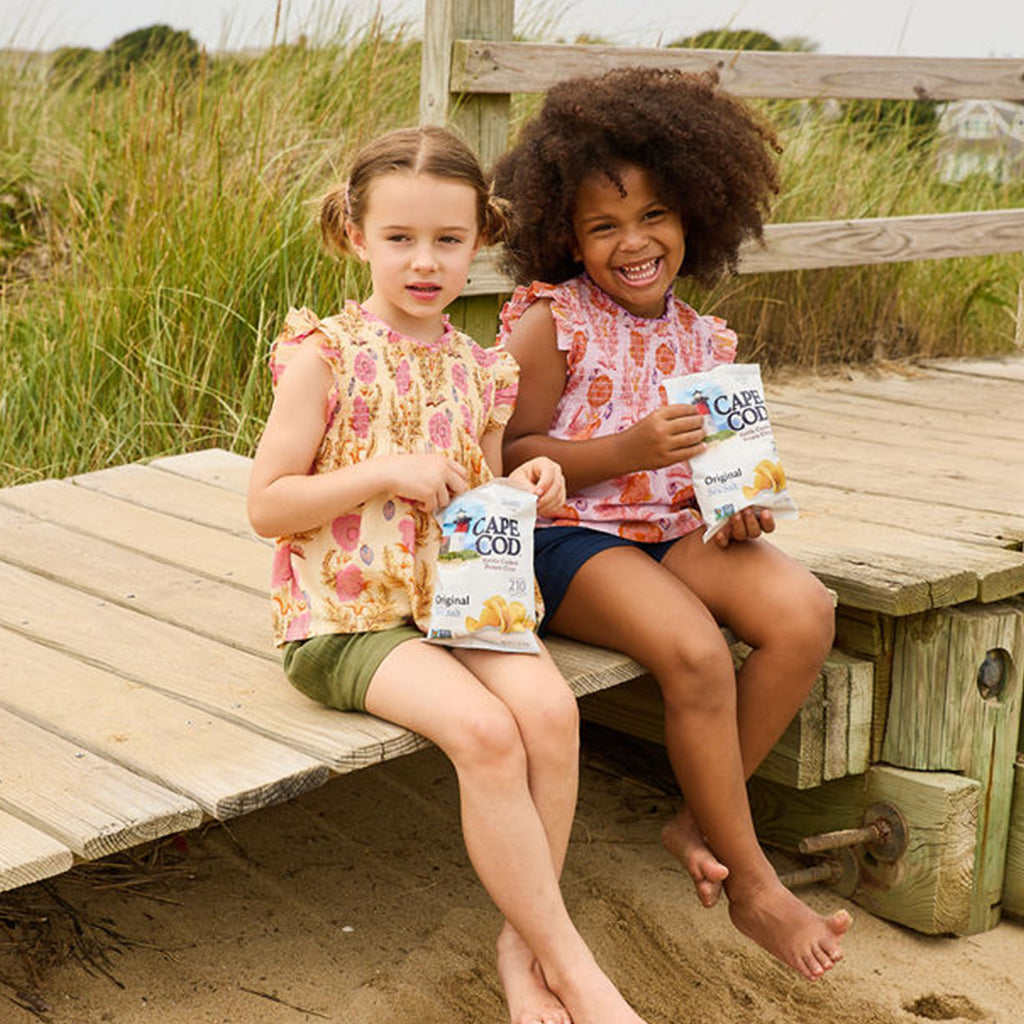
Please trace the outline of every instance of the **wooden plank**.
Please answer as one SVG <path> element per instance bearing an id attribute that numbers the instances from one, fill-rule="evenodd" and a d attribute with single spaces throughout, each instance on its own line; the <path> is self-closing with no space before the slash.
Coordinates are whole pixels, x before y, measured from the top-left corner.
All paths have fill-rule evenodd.
<path id="1" fill-rule="evenodd" d="M 580 75 L 599 74 L 614 67 L 635 65 L 692 71 L 719 70 L 723 88 L 736 95 L 766 98 L 880 98 L 919 100 L 990 99 L 1024 100 L 1024 62 L 1018 59 L 857 56 L 805 53 L 525 43 L 487 43 L 471 38 L 457 40 L 453 46 L 451 80 L 452 91 L 499 92 L 544 92 L 559 80 Z"/>
<path id="2" fill-rule="evenodd" d="M 840 651 L 834 649 L 825 665 L 841 665 L 848 679 L 849 691 L 847 749 L 847 774 L 860 774 L 867 770 L 870 764 L 871 736 L 874 701 L 875 669 L 873 662 L 858 658 L 851 658 Z"/>
<path id="3" fill-rule="evenodd" d="M 863 415 L 863 400 L 848 412 L 833 404 L 829 409 L 792 403 L 769 395 L 768 401 L 772 427 L 782 451 L 788 447 L 786 440 L 795 431 L 798 440 L 826 445 L 853 440 L 866 445 L 883 445 L 890 451 L 896 450 L 911 458 L 919 452 L 921 457 L 940 462 L 971 460 L 987 467 L 1002 467 L 1020 457 L 1022 446 L 1020 436 L 995 437 L 991 432 L 994 416 L 981 414 L 968 423 L 957 416 L 957 432 L 949 431 L 949 417 L 935 412 L 932 424 L 921 422 L 925 418 L 917 411 L 913 417 L 903 417 L 904 422 L 868 418 Z M 884 411 L 893 413 L 892 403 L 888 403 Z M 1006 434 L 1016 434 L 1015 430 L 1007 429 Z"/>
<path id="4" fill-rule="evenodd" d="M 793 383 L 781 384 L 774 380 L 766 385 L 766 395 L 773 422 L 776 405 L 807 410 L 822 432 L 840 434 L 835 427 L 839 417 L 844 417 L 844 427 L 860 424 L 863 430 L 888 430 L 895 426 L 908 427 L 949 439 L 950 402 L 957 405 L 957 427 L 965 436 L 1014 442 L 1020 438 L 1019 424 L 1024 423 L 1024 409 L 1018 408 L 1013 399 L 1020 394 L 1017 385 L 999 380 L 991 380 L 986 388 L 986 405 L 970 406 L 957 393 L 957 379 L 921 375 L 919 371 L 912 377 L 922 383 L 919 390 L 909 389 L 906 397 L 936 395 L 932 406 L 887 395 L 881 386 L 873 393 L 870 380 L 854 376 L 851 380 L 837 383 L 834 378 L 804 377 Z M 991 408 L 999 408 L 999 415 L 993 416 Z M 964 383 L 977 384 L 968 378 Z"/>
<path id="5" fill-rule="evenodd" d="M 103 539 L 73 531 L 0 505 L 0 549 L 3 561 L 57 582 L 190 630 L 215 641 L 225 643 L 276 662 L 280 659 L 272 643 L 270 593 L 256 594 L 124 548 Z M 262 554 L 251 546 L 253 556 Z"/>
<path id="6" fill-rule="evenodd" d="M 894 645 L 895 620 L 892 616 L 842 605 L 836 611 L 835 648 L 870 661 L 872 666 L 870 723 L 868 760 L 872 763 L 881 760 L 882 745 L 888 714 Z"/>
<path id="7" fill-rule="evenodd" d="M 1021 383 L 1024 383 L 1024 357 L 1018 354 L 1010 354 L 971 359 L 967 358 L 954 359 L 944 358 L 918 360 L 919 364 L 939 372 Z"/>
<path id="8" fill-rule="evenodd" d="M 845 664 L 829 664 L 822 667 L 823 731 L 822 780 L 827 781 L 844 777 L 849 774 L 848 748 L 850 727 L 850 679 Z"/>
<path id="9" fill-rule="evenodd" d="M 240 608 L 234 593 L 224 594 L 225 605 L 236 617 L 218 618 L 223 637 L 189 631 L 163 617 L 185 623 L 203 615 L 203 604 L 197 601 L 193 609 L 182 605 L 178 590 L 162 586 L 163 573 L 154 572 L 154 580 L 136 579 L 130 602 L 116 588 L 125 580 L 115 572 L 88 580 L 97 595 L 91 596 L 0 562 L 0 587 L 9 584 L 10 600 L 0 597 L 0 622 L 47 643 L 75 651 L 96 664 L 302 751 L 341 773 L 428 747 L 424 737 L 369 715 L 339 711 L 318 705 L 298 693 L 284 678 L 277 653 L 268 646 L 255 654 L 248 651 L 262 630 L 269 639 L 267 612 L 252 602 Z M 639 674 L 641 668 L 625 655 L 554 638 L 548 645 L 575 694 L 593 692 Z M 61 606 L 62 621 L 51 621 L 50 608 Z"/>
<path id="10" fill-rule="evenodd" d="M 909 524 L 905 526 L 889 523 L 865 523 L 843 514 L 824 515 L 809 509 L 802 509 L 799 520 L 782 523 L 771 541 L 795 556 L 803 543 L 826 549 L 831 540 L 843 551 L 858 551 L 863 561 L 888 558 L 910 561 L 930 584 L 929 607 L 940 607 L 976 599 L 988 602 L 996 601 L 1024 592 L 1024 554 L 992 545 L 973 545 L 948 537 L 932 535 Z M 794 484 L 793 492 L 799 502 L 800 488 Z M 923 609 L 906 607 L 903 614 Z M 817 568 L 813 563 L 803 562 L 813 571 Z"/>
<path id="11" fill-rule="evenodd" d="M 1002 905 L 1003 912 L 1014 916 L 1024 918 L 1024 752 L 1016 757 L 1014 768 L 1014 786 L 1010 828 L 1007 849 Z"/>
<path id="12" fill-rule="evenodd" d="M 268 547 L 254 541 L 133 504 L 65 481 L 49 480 L 0 490 L 0 505 L 20 510 L 40 518 L 182 567 L 194 573 L 247 589 L 255 595 L 266 596 L 269 589 L 271 554 Z"/>
<path id="13" fill-rule="evenodd" d="M 64 872 L 72 866 L 74 859 L 72 852 L 57 840 L 15 817 L 0 810 L 0 893 L 42 880 Z"/>
<path id="14" fill-rule="evenodd" d="M 266 545 L 270 543 L 254 535 L 248 522 L 244 504 L 237 495 L 224 489 L 174 474 L 165 473 L 141 464 L 133 463 L 72 477 L 73 484 L 190 522 L 210 527 L 241 537 L 254 539 Z"/>
<path id="15" fill-rule="evenodd" d="M 898 809 L 909 825 L 909 844 L 906 853 L 895 863 L 886 863 L 864 855 L 860 858 L 862 881 L 855 899 L 870 912 L 927 934 L 970 934 L 976 930 L 971 918 L 977 826 L 983 796 L 977 781 L 952 774 L 911 772 L 888 766 L 875 766 L 866 775 L 868 804 L 887 804 Z"/>
<path id="16" fill-rule="evenodd" d="M 744 274 L 882 264 L 995 254 L 1012 254 L 1024 251 L 1024 208 L 958 213 L 947 213 L 765 225 L 765 247 L 746 244 L 742 247 L 738 270 Z"/>
<path id="17" fill-rule="evenodd" d="M 796 479 L 808 479 L 836 486 L 849 486 L 853 482 L 867 493 L 929 495 L 935 503 L 952 505 L 965 509 L 1019 516 L 1024 498 L 1024 485 L 1018 482 L 1003 463 L 980 456 L 970 461 L 914 459 L 883 441 L 871 442 L 848 439 L 839 450 L 836 443 L 791 430 L 779 444 L 787 474 Z"/>
<path id="18" fill-rule="evenodd" d="M 994 421 L 992 429 L 999 430 L 999 421 L 1004 420 L 1008 423 L 1020 422 L 1024 411 L 1021 407 L 1021 389 L 1016 385 L 964 375 L 930 371 L 910 377 L 885 377 L 877 379 L 853 379 L 842 387 L 845 395 L 892 402 L 905 406 L 908 415 L 919 409 L 931 409 L 950 417 L 953 410 L 964 409 L 967 414 L 983 415 L 987 412 Z M 1006 436 L 1004 427 L 1000 436 Z"/>
<path id="19" fill-rule="evenodd" d="M 791 787 L 803 789 L 819 785 L 822 780 L 823 720 L 821 689 L 817 686 L 776 745 L 755 772 L 757 776 Z M 660 691 L 655 680 L 648 676 L 583 698 L 580 702 L 581 715 L 585 719 L 649 741 L 664 744 L 664 711 Z"/>
<path id="20" fill-rule="evenodd" d="M 0 562 L 0 623 L 41 643 L 70 652 L 96 666 L 206 713 L 254 733 L 253 741 L 274 741 L 270 752 L 285 743 L 301 765 L 310 757 L 341 773 L 426 747 L 428 741 L 399 727 L 365 714 L 339 712 L 308 700 L 288 684 L 278 663 L 216 642 L 170 624 L 59 585 Z M 52 615 L 57 606 L 62 610 L 59 620 Z M 274 762 L 268 752 L 268 767 Z"/>
<path id="21" fill-rule="evenodd" d="M 755 778 L 750 784 L 751 806 L 758 834 L 764 843 L 795 852 L 802 837 L 862 825 L 866 809 L 878 803 L 897 809 L 908 825 L 908 847 L 894 863 L 880 861 L 862 846 L 851 851 L 852 900 L 875 915 L 927 934 L 963 934 L 970 931 L 972 876 L 981 788 L 978 781 L 950 773 L 910 771 L 876 764 L 863 776 L 828 782 L 815 789 L 795 790 Z"/>
<path id="22" fill-rule="evenodd" d="M 895 496 L 865 493 L 855 487 L 841 487 L 814 483 L 802 478 L 790 477 L 801 516 L 805 518 L 813 516 L 827 520 L 832 516 L 843 516 L 865 524 L 892 525 L 913 523 L 919 533 L 954 540 L 963 543 L 1019 552 L 1024 531 L 1024 518 L 1015 518 L 1007 515 L 966 510 L 951 505 L 936 505 L 924 495 Z M 788 523 L 779 530 L 790 528 Z"/>
<path id="23" fill-rule="evenodd" d="M 452 126 L 470 145 L 478 155 L 484 167 L 489 169 L 508 146 L 511 96 L 500 92 L 483 95 L 462 95 L 449 110 L 449 120 Z M 450 4 L 442 4 L 439 11 L 427 11 L 425 29 L 446 40 L 466 36 L 485 41 L 512 40 L 514 25 L 514 0 L 455 0 Z M 499 325 L 499 299 L 493 295 L 473 295 L 464 289 L 463 296 L 447 310 L 454 325 L 484 345 L 493 345 Z M 432 55 L 430 66 L 423 69 L 431 75 L 426 102 L 429 106 L 436 91 L 443 87 L 449 69 L 438 71 Z M 431 43 L 424 48 L 424 62 L 433 54 L 436 44 Z M 450 60 L 450 49 L 445 45 L 442 58 L 446 66 Z M 446 25 L 439 25 L 439 18 L 448 18 Z"/>
<path id="24" fill-rule="evenodd" d="M 462 96 L 449 119 L 473 147 L 485 167 L 489 167 L 507 149 L 510 117 L 510 90 L 489 90 L 487 94 Z M 451 30 L 454 37 L 469 36 L 485 45 L 511 41 L 514 28 L 514 0 L 453 0 Z M 463 91 L 450 80 L 449 87 L 454 92 Z"/>
<path id="25" fill-rule="evenodd" d="M 922 615 L 897 623 L 889 716 L 882 756 L 886 762 L 903 767 L 960 771 L 982 783 L 969 931 L 985 931 L 997 922 L 1002 891 L 1012 798 L 1013 772 L 1021 720 L 1021 692 L 1024 669 L 1024 603 L 1007 602 L 986 606 L 971 605 Z M 1004 669 L 998 695 L 980 689 L 980 669 L 990 652 L 998 652 Z"/>
<path id="26" fill-rule="evenodd" d="M 202 821 L 202 811 L 196 803 L 19 717 L 0 709 L 0 808 L 56 838 L 79 857 L 90 861 L 156 838 L 195 827 Z"/>
<path id="27" fill-rule="evenodd" d="M 154 459 L 149 462 L 148 466 L 226 489 L 246 496 L 253 459 L 222 448 L 213 447 Z"/>
<path id="28" fill-rule="evenodd" d="M 550 635 L 543 642 L 577 697 L 599 692 L 646 674 L 644 667 L 619 651 L 583 644 L 561 637 Z"/>
<path id="29" fill-rule="evenodd" d="M 450 88 L 451 50 L 453 41 L 454 15 L 455 0 L 428 0 L 425 4 L 419 94 L 419 123 L 443 125 L 448 121 Z"/>
<path id="30" fill-rule="evenodd" d="M 822 778 L 826 781 L 864 773 L 869 766 L 870 734 L 874 669 L 871 661 L 851 656 L 834 648 L 822 667 L 824 728 L 824 746 L 822 768 Z"/>
<path id="31" fill-rule="evenodd" d="M 327 768 L 301 753 L 186 704 L 172 700 L 137 683 L 3 628 L 0 632 L 0 679 L 0 706 L 60 736 L 192 800 L 210 816 L 222 820 L 291 798 L 323 783 L 328 776 Z"/>
<path id="32" fill-rule="evenodd" d="M 841 220 L 765 224 L 763 243 L 747 242 L 740 247 L 736 272 L 748 274 L 886 264 L 932 259 L 1018 253 L 1024 248 L 1024 209 L 997 210 Z M 484 248 L 476 257 L 462 295 L 485 295 L 511 292 L 514 282 L 499 270 L 496 251 Z"/>
<path id="33" fill-rule="evenodd" d="M 789 535 L 785 528 L 793 524 L 785 523 L 768 539 L 808 569 L 837 594 L 839 604 L 896 616 L 910 614 L 932 607 L 938 593 L 943 604 L 970 599 L 977 591 L 977 578 L 969 569 L 950 569 L 940 573 L 937 566 L 924 567 L 913 558 L 897 554 L 871 554 L 868 561 L 863 547 L 843 547 L 833 543 L 807 540 Z"/>

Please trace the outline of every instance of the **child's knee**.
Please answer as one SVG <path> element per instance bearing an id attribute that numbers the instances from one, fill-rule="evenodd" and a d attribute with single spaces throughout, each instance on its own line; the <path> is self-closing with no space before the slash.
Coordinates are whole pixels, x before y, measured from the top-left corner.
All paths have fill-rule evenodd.
<path id="1" fill-rule="evenodd" d="M 789 642 L 797 645 L 799 649 L 804 651 L 809 659 L 823 661 L 831 649 L 835 631 L 835 611 L 833 598 L 829 590 L 809 573 L 802 588 L 792 593 L 783 620 L 786 624 L 783 631 L 788 633 Z"/>
<path id="2" fill-rule="evenodd" d="M 716 630 L 681 631 L 662 655 L 657 665 L 650 665 L 661 688 L 667 713 L 688 711 L 717 711 L 735 702 L 735 673 L 731 653 L 721 633 Z"/>
<path id="3" fill-rule="evenodd" d="M 546 687 L 529 710 L 527 728 L 533 740 L 553 750 L 573 752 L 578 747 L 579 735 L 579 711 L 576 699 L 567 685 L 562 683 Z"/>
<path id="4" fill-rule="evenodd" d="M 460 720 L 446 751 L 458 770 L 474 771 L 517 772 L 525 770 L 526 757 L 519 729 L 513 716 L 506 706 L 496 699 L 487 710 L 463 716 Z"/>

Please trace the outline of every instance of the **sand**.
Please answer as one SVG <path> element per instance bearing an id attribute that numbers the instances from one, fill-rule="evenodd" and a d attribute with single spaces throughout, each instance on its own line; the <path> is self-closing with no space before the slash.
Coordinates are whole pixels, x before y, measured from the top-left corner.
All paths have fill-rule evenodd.
<path id="1" fill-rule="evenodd" d="M 349 1024 L 502 1024 L 508 1020 L 494 970 L 493 942 L 500 920 L 468 865 L 459 831 L 454 774 L 440 753 L 430 750 L 339 778 L 300 799 L 228 823 L 197 830 L 150 850 L 153 867 L 145 873 L 122 858 L 0 897 L 0 923 L 22 939 L 12 947 L 0 929 L 0 1020 L 5 1024 L 142 1024 L 292 1024 L 327 1021 Z M 808 902 L 821 912 L 845 905 L 855 917 L 843 962 L 822 982 L 808 984 L 734 931 L 724 906 L 700 908 L 687 878 L 658 843 L 659 828 L 677 800 L 658 757 L 598 729 L 586 729 L 579 810 L 564 878 L 567 905 L 605 968 L 649 1024 L 919 1024 L 923 1021 L 1024 1023 L 1024 925 L 1006 920 L 992 931 L 973 937 L 924 937 L 873 917 L 822 887 L 801 890 Z M 12 908 L 50 907 L 51 924 L 12 925 Z M 40 945 L 24 956 L 34 927 Z"/>

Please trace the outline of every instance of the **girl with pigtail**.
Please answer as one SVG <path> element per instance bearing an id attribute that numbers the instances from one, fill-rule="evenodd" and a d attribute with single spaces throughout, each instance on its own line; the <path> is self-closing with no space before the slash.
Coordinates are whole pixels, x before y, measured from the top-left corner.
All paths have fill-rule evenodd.
<path id="1" fill-rule="evenodd" d="M 478 246 L 504 238 L 505 219 L 471 150 L 448 130 L 427 127 L 391 132 L 370 143 L 355 158 L 347 182 L 331 191 L 321 205 L 321 230 L 327 245 L 369 263 L 372 291 L 362 303 L 349 299 L 340 313 L 322 319 L 308 310 L 292 310 L 272 349 L 274 402 L 254 460 L 247 509 L 257 533 L 277 538 L 272 584 L 275 630 L 288 678 L 302 693 L 335 708 L 364 710 L 428 737 L 452 760 L 458 779 L 464 840 L 474 868 L 505 920 L 497 943 L 497 964 L 513 1024 L 642 1024 L 592 956 L 567 913 L 558 884 L 577 800 L 578 724 L 575 699 L 545 649 L 537 655 L 438 647 L 425 641 L 441 532 L 432 513 L 464 491 L 502 475 L 502 435 L 516 398 L 518 369 L 508 353 L 482 347 L 452 327 L 443 311 L 462 289 Z M 536 494 L 539 513 L 553 513 L 564 501 L 563 475 L 554 460 L 541 456 L 521 461 L 508 478 Z"/>

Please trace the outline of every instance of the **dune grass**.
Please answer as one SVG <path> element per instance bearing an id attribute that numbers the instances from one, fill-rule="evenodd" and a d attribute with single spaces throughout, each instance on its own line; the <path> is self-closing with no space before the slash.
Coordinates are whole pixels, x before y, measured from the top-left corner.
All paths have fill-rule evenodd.
<path id="1" fill-rule="evenodd" d="M 206 60 L 191 79 L 149 66 L 118 87 L 93 88 L 48 82 L 40 60 L 0 65 L 0 487 L 213 444 L 251 453 L 269 405 L 266 351 L 289 304 L 332 312 L 346 295 L 362 295 L 367 279 L 359 265 L 328 260 L 319 248 L 314 225 L 317 200 L 355 146 L 379 131 L 416 121 L 420 47 L 402 28 L 375 22 L 355 28 L 341 21 L 314 46 L 279 46 L 257 55 Z M 1012 342 L 1017 283 L 1024 274 L 1020 256 L 731 278 L 710 291 L 686 293 L 696 307 L 725 315 L 744 337 L 741 357 L 773 366 L 807 366 L 918 354 L 959 354 L 1007 350 Z M 776 220 L 852 217 L 1024 205 L 1024 186 L 999 187 L 981 179 L 953 189 L 936 183 L 928 151 L 893 136 L 880 143 L 856 123 L 791 121 Z"/>

